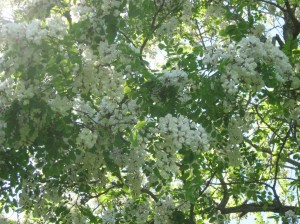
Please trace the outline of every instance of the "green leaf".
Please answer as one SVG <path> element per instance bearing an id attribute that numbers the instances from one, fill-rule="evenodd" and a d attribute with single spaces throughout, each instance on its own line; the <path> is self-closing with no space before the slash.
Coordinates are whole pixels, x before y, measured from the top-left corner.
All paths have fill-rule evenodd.
<path id="1" fill-rule="evenodd" d="M 212 223 L 213 223 L 218 219 L 215 217 L 211 217 L 213 218 L 210 218 L 209 222 Z"/>
<path id="2" fill-rule="evenodd" d="M 137 139 L 137 132 L 138 134 L 137 130 L 136 130 L 132 131 L 132 132 L 130 136 L 130 142 L 132 146 L 133 147 L 137 147 L 138 146 Z"/>
<path id="3" fill-rule="evenodd" d="M 166 45 L 162 44 L 164 43 L 159 43 L 158 45 L 159 49 L 161 49 L 162 50 L 166 48 Z"/>
<path id="4" fill-rule="evenodd" d="M 5 213 L 9 213 L 9 206 L 6 206 L 4 207 Z"/>
<path id="5" fill-rule="evenodd" d="M 134 17 L 138 17 L 140 15 L 141 9 L 137 7 L 135 2 L 134 1 L 130 1 L 129 3 L 129 7 L 128 16 L 134 18 Z"/>
<path id="6" fill-rule="evenodd" d="M 130 87 L 126 86 L 125 86 L 123 90 L 124 95 L 125 94 L 128 94 L 132 91 Z"/>
<path id="7" fill-rule="evenodd" d="M 117 35 L 117 28 L 118 20 L 116 16 L 111 14 L 110 14 L 106 16 L 105 15 L 105 20 L 107 24 L 107 30 L 106 28 L 107 36 L 107 40 L 109 44 L 110 44 L 114 43 L 116 35 Z"/>
<path id="8" fill-rule="evenodd" d="M 136 130 L 138 130 L 144 127 L 147 123 L 146 121 L 139 121 L 134 127 L 133 129 Z"/>

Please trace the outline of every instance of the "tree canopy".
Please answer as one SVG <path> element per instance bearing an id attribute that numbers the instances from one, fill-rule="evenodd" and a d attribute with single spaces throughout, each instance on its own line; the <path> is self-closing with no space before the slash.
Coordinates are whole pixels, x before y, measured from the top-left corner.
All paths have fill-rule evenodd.
<path id="1" fill-rule="evenodd" d="M 20 223 L 101 223 L 164 224 L 227 223 L 232 219 L 243 218 L 250 214 L 257 214 L 257 220 L 288 223 L 297 223 L 300 216 L 300 50 L 299 46 L 300 20 L 299 0 L 77 0 L 15 0 L 13 19 L 1 18 L 0 25 L 0 206 L 3 213 L 11 210 L 22 215 Z"/>

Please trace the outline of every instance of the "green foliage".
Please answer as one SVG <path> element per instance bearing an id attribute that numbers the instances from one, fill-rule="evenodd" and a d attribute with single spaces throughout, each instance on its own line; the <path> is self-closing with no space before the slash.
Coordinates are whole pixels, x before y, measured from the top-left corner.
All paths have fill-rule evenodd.
<path id="1" fill-rule="evenodd" d="M 53 0 L 44 4 L 27 1 L 21 6 L 16 6 L 16 16 L 11 22 L 1 20 L 0 89 L 0 209 L 3 214 L 12 211 L 23 215 L 29 223 L 225 223 L 249 213 L 271 212 L 270 219 L 287 223 L 296 223 L 300 214 L 299 191 L 300 144 L 299 140 L 300 112 L 299 38 L 294 33 L 299 31 L 299 6 L 291 1 L 253 1 L 127 0 Z M 279 27 L 279 34 L 293 34 L 279 47 L 271 43 L 269 27 Z M 275 23 L 281 17 L 290 29 Z M 257 222 L 266 222 L 261 215 Z"/>

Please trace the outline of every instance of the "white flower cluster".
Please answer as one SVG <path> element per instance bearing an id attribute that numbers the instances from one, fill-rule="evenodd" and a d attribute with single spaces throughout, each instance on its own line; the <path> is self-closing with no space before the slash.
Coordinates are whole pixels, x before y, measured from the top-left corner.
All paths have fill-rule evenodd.
<path id="1" fill-rule="evenodd" d="M 74 175 L 69 177 L 71 182 L 80 182 L 80 176 L 76 175 L 79 172 L 83 172 L 90 171 L 85 174 L 86 178 L 92 180 L 96 180 L 98 181 L 97 185 L 100 187 L 105 187 L 105 185 L 109 182 L 108 177 L 108 175 L 104 175 L 102 171 L 101 171 L 103 167 L 105 164 L 104 158 L 103 151 L 100 147 L 96 146 L 96 150 L 94 152 L 94 149 L 87 151 L 82 151 L 80 155 L 78 157 L 77 155 L 75 166 L 72 167 L 73 173 Z M 76 164 L 82 164 L 82 166 L 76 168 Z"/>
<path id="2" fill-rule="evenodd" d="M 27 15 L 31 15 L 32 17 L 45 18 L 48 14 L 50 9 L 57 4 L 59 4 L 59 0 L 29 0 L 25 1 L 22 2 L 25 2 L 25 6 L 24 8 L 26 12 Z"/>
<path id="3" fill-rule="evenodd" d="M 73 108 L 72 113 L 76 115 L 80 116 L 80 122 L 87 123 L 91 122 L 91 118 L 95 118 L 94 117 L 96 113 L 96 110 L 89 105 L 90 104 L 86 102 L 79 96 L 81 95 L 78 95 L 71 104 L 73 105 Z"/>
<path id="4" fill-rule="evenodd" d="M 33 20 L 29 23 L 25 22 L 19 23 L 12 22 L 4 24 L 1 28 L 0 36 L 0 40 L 7 43 L 9 46 L 15 43 L 18 43 L 25 40 L 36 44 L 40 44 L 41 40 L 47 35 L 47 31 L 41 29 L 41 21 L 36 19 L 34 20 Z"/>
<path id="5" fill-rule="evenodd" d="M 193 6 L 192 2 L 189 0 L 186 0 L 182 1 L 183 6 L 184 4 L 182 16 L 181 18 L 183 21 L 184 22 L 188 24 L 191 23 L 192 10 Z"/>
<path id="6" fill-rule="evenodd" d="M 98 136 L 96 132 L 92 132 L 92 131 L 86 128 L 83 128 L 79 134 L 76 140 L 76 141 L 79 146 L 81 146 L 85 147 L 89 149 L 93 147 L 96 143 Z"/>
<path id="7" fill-rule="evenodd" d="M 300 11 L 299 7 L 297 7 L 295 13 L 295 15 L 299 21 L 300 18 Z"/>
<path id="8" fill-rule="evenodd" d="M 242 131 L 246 128 L 244 126 L 243 128 L 244 122 L 239 118 L 232 118 L 229 123 L 228 127 L 229 137 L 229 142 L 231 145 L 235 145 L 241 143 L 243 139 Z"/>
<path id="9" fill-rule="evenodd" d="M 0 142 L 1 146 L 3 142 L 4 144 L 5 139 L 5 133 L 4 129 L 6 128 L 7 124 L 5 121 L 1 120 L 0 121 Z"/>
<path id="10" fill-rule="evenodd" d="M 16 88 L 15 93 L 12 99 L 14 99 L 23 100 L 23 104 L 26 105 L 29 103 L 29 99 L 31 99 L 37 92 L 38 94 L 40 90 L 38 86 L 38 85 L 28 82 L 20 80 L 19 79 Z"/>
<path id="11" fill-rule="evenodd" d="M 63 16 L 55 14 L 50 14 L 52 15 L 48 18 L 46 18 L 46 25 L 48 29 L 48 35 L 54 38 L 61 39 L 65 38 L 64 37 L 68 32 L 68 30 L 67 19 Z"/>
<path id="12" fill-rule="evenodd" d="M 164 23 L 157 29 L 156 33 L 159 35 L 169 35 L 174 33 L 175 31 L 176 33 L 176 29 L 179 23 L 177 18 L 173 17 L 172 18 L 165 23 Z"/>
<path id="13" fill-rule="evenodd" d="M 176 156 L 177 152 L 184 146 L 188 147 L 198 153 L 200 152 L 200 148 L 206 150 L 208 147 L 208 137 L 205 131 L 201 125 L 195 123 L 181 115 L 178 117 L 174 117 L 169 114 L 164 117 L 159 118 L 158 125 L 154 128 L 150 128 L 150 133 L 155 136 L 159 136 L 164 141 L 153 145 L 156 147 L 155 154 L 155 165 L 160 171 L 160 175 L 165 179 L 169 179 L 173 174 L 178 172 L 178 167 L 176 164 L 178 158 Z M 146 136 L 150 139 L 151 137 Z"/>
<path id="14" fill-rule="evenodd" d="M 99 83 L 101 78 L 94 65 L 95 61 L 97 61 L 97 57 L 93 52 L 93 50 L 89 47 L 83 44 L 78 47 L 82 54 L 83 63 L 84 63 L 82 71 L 80 71 L 80 69 L 79 65 L 74 66 L 73 73 L 73 92 L 76 93 L 88 93 L 89 91 L 93 91 L 97 92 L 98 87 L 96 83 Z"/>
<path id="15" fill-rule="evenodd" d="M 287 109 L 288 109 L 289 112 L 290 113 L 284 116 L 288 121 L 290 123 L 292 121 L 299 125 L 300 125 L 300 105 L 299 101 L 293 100 L 294 99 L 289 99 L 284 103 L 283 107 Z"/>
<path id="16" fill-rule="evenodd" d="M 203 21 L 203 23 L 209 27 L 211 29 L 207 30 L 210 34 L 212 31 L 214 35 L 216 31 L 217 30 L 221 30 L 225 28 L 226 26 L 230 25 L 228 21 L 224 19 L 225 13 L 226 15 L 226 10 L 220 2 L 221 1 L 216 1 L 212 1 L 210 5 L 209 4 L 207 8 L 205 11 L 204 10 L 202 15 Z"/>
<path id="17" fill-rule="evenodd" d="M 214 46 L 208 49 L 207 53 L 203 60 L 203 64 L 209 65 L 216 69 L 221 61 L 225 61 L 224 70 L 221 77 L 222 86 L 228 93 L 233 94 L 238 91 L 237 87 L 241 81 L 245 82 L 248 86 L 250 88 L 257 90 L 261 88 L 265 85 L 262 75 L 258 70 L 258 65 L 264 65 L 271 66 L 276 74 L 275 78 L 280 83 L 282 83 L 289 80 L 289 74 L 292 73 L 292 68 L 286 55 L 276 47 L 269 42 L 263 43 L 255 36 L 249 36 L 244 38 L 237 44 L 228 45 L 227 49 L 218 49 Z"/>
<path id="18" fill-rule="evenodd" d="M 40 44 L 41 40 L 47 35 L 47 31 L 45 29 L 41 29 L 41 21 L 36 19 L 37 20 L 32 20 L 31 23 L 28 24 L 26 28 L 26 37 L 28 41 L 32 41 L 33 43 Z"/>
<path id="19" fill-rule="evenodd" d="M 0 82 L 0 108 L 5 108 L 13 101 L 15 97 L 15 93 L 14 89 L 16 85 L 15 81 L 10 77 L 9 77 Z M 4 73 L 3 72 L 0 76 L 4 75 Z"/>
<path id="20" fill-rule="evenodd" d="M 54 99 L 50 99 L 48 100 L 48 104 L 49 104 L 52 110 L 62 115 L 63 116 L 67 116 L 72 107 L 72 104 L 70 100 L 66 97 L 61 97 L 61 96 L 57 94 Z"/>
<path id="21" fill-rule="evenodd" d="M 206 18 L 209 19 L 211 18 L 209 17 L 215 18 L 219 18 L 220 16 L 225 14 L 226 12 L 226 11 L 221 5 L 216 2 L 218 1 L 213 2 L 218 4 L 213 4 L 209 5 L 205 12 Z"/>
<path id="22" fill-rule="evenodd" d="M 8 46 L 25 41 L 30 42 L 36 44 L 41 44 L 41 40 L 48 36 L 55 37 L 61 39 L 67 34 L 67 30 L 66 18 L 58 15 L 51 14 L 50 18 L 46 19 L 46 29 L 42 27 L 42 23 L 41 20 L 35 19 L 29 22 L 30 23 L 24 22 L 18 23 L 12 22 L 1 25 L 0 40 L 1 40 L 8 44 Z"/>
<path id="23" fill-rule="evenodd" d="M 95 124 L 100 125 L 103 127 L 107 127 L 112 133 L 116 133 L 120 131 L 122 132 L 128 128 L 131 129 L 137 122 L 137 114 L 139 110 L 139 106 L 137 104 L 135 100 L 129 100 L 121 104 L 116 100 L 108 96 L 104 96 L 101 100 L 97 108 L 98 109 L 93 108 L 87 103 L 78 96 L 73 103 L 73 114 L 80 116 L 80 122 L 86 123 L 90 123 L 91 121 Z"/>
<path id="24" fill-rule="evenodd" d="M 239 149 L 236 147 L 232 147 L 234 148 L 229 148 L 225 150 L 226 155 L 229 161 L 229 165 L 235 167 L 240 165 L 240 161 L 241 155 Z"/>
<path id="25" fill-rule="evenodd" d="M 21 111 L 19 114 L 18 119 L 19 125 L 20 139 L 20 143 L 30 144 L 38 137 L 39 131 L 43 128 L 46 121 L 46 114 L 42 113 L 41 109 L 37 108 L 32 108 L 29 113 L 25 111 Z M 34 129 L 33 129 L 29 126 L 34 126 Z"/>
<path id="26" fill-rule="evenodd" d="M 197 150 L 201 148 L 206 150 L 208 146 L 208 137 L 206 132 L 201 125 L 196 123 L 181 115 L 178 117 L 174 117 L 170 114 L 168 114 L 164 117 L 159 118 L 157 128 L 151 130 L 155 133 L 159 133 L 165 140 L 169 144 L 175 146 L 176 149 L 181 149 L 183 145 L 189 147 L 193 150 Z"/>
<path id="27" fill-rule="evenodd" d="M 230 119 L 227 130 L 228 130 L 228 141 L 226 144 L 224 152 L 229 161 L 229 165 L 232 166 L 236 166 L 240 165 L 240 161 L 241 155 L 239 149 L 239 144 L 242 143 L 243 139 L 243 133 L 248 133 L 250 129 L 252 124 L 247 121 L 252 119 L 248 119 L 249 114 L 245 113 L 247 114 L 242 118 L 237 116 Z"/>
<path id="28" fill-rule="evenodd" d="M 133 194 L 138 195 L 140 194 L 141 188 L 144 184 L 146 180 L 146 178 L 142 171 L 142 167 L 145 163 L 145 159 L 146 155 L 145 151 L 147 147 L 147 145 L 144 141 L 144 140 L 141 136 L 137 134 L 137 142 L 136 146 L 131 146 L 129 152 L 124 152 L 122 149 L 114 147 L 110 152 L 110 158 L 114 160 L 114 164 L 115 163 L 121 168 L 126 169 L 126 171 L 121 175 L 124 175 L 124 179 Z"/>
<path id="29" fill-rule="evenodd" d="M 9 90 L 5 91 L 7 97 L 11 96 L 10 101 L 11 102 L 14 100 L 18 99 L 19 100 L 23 100 L 23 104 L 26 105 L 29 103 L 29 99 L 31 99 L 36 93 L 40 91 L 39 87 L 36 85 L 25 81 L 19 80 L 16 86 L 14 86 L 14 89 Z"/>
<path id="30" fill-rule="evenodd" d="M 170 224 L 174 222 L 176 220 L 172 220 L 172 217 L 169 216 L 172 215 L 172 214 L 175 208 L 175 205 L 171 196 L 167 196 L 163 199 L 165 200 L 160 200 L 160 201 L 156 203 L 154 210 L 154 223 L 157 224 Z"/>
<path id="31" fill-rule="evenodd" d="M 70 13 L 72 20 L 72 22 L 78 23 L 79 22 L 88 19 L 92 12 L 93 11 L 91 7 L 87 5 L 85 0 L 78 0 L 75 5 L 72 5 L 70 9 Z"/>
<path id="32" fill-rule="evenodd" d="M 73 80 L 74 78 L 73 92 L 78 93 L 88 93 L 90 92 L 96 95 L 101 96 L 109 96 L 112 98 L 120 100 L 123 98 L 123 85 L 124 81 L 123 74 L 115 72 L 111 64 L 118 57 L 118 52 L 115 48 L 117 47 L 114 44 L 110 45 L 106 42 L 100 42 L 96 53 L 89 47 L 85 45 L 80 45 L 78 50 L 82 51 L 82 55 L 84 63 L 82 70 L 83 71 L 79 71 L 79 67 L 73 71 Z"/>
<path id="33" fill-rule="evenodd" d="M 300 88 L 300 79 L 297 77 L 292 77 L 291 80 L 292 84 L 291 82 L 291 87 L 295 89 L 296 89 Z"/>
<path id="34" fill-rule="evenodd" d="M 107 210 L 105 211 L 104 212 L 102 216 L 101 216 L 103 224 L 115 224 L 116 222 L 116 212 L 113 210 Z"/>
<path id="35" fill-rule="evenodd" d="M 100 59 L 99 63 L 102 64 L 109 64 L 116 60 L 119 54 L 118 50 L 117 49 L 117 44 L 108 44 L 108 42 L 106 41 L 101 41 L 99 44 L 98 48 L 99 58 Z"/>
<path id="36" fill-rule="evenodd" d="M 265 26 L 262 24 L 256 24 L 251 30 L 252 34 L 257 37 L 260 38 L 263 33 L 265 30 Z"/>
<path id="37" fill-rule="evenodd" d="M 111 98 L 106 96 L 102 99 L 98 112 L 97 112 L 95 120 L 100 124 L 106 127 L 110 127 L 113 133 L 126 130 L 126 128 L 131 128 L 136 124 L 138 120 L 136 115 L 139 107 L 137 105 L 135 100 L 130 100 L 120 105 L 115 101 Z"/>
<path id="38" fill-rule="evenodd" d="M 178 87 L 181 89 L 183 89 L 185 85 L 186 85 L 188 81 L 188 77 L 187 73 L 181 70 L 175 69 L 177 70 L 170 70 L 172 71 L 166 70 L 164 70 L 163 73 L 158 79 L 163 85 L 168 86 L 173 86 Z"/>
<path id="39" fill-rule="evenodd" d="M 289 209 L 286 213 L 285 211 L 285 215 L 286 219 L 290 222 L 288 223 L 297 223 L 297 220 L 298 218 L 294 211 L 290 210 Z"/>
<path id="40" fill-rule="evenodd" d="M 175 149 L 175 148 L 166 144 L 162 144 L 158 146 L 157 145 L 155 156 L 156 159 L 154 167 L 156 167 L 159 169 L 160 175 L 163 179 L 168 180 L 175 174 L 177 174 L 179 171 L 177 164 L 176 166 L 177 159 L 176 155 L 177 151 L 173 149 Z"/>
<path id="41" fill-rule="evenodd" d="M 176 87 L 176 99 L 180 101 L 178 102 L 185 103 L 191 99 L 190 91 L 193 84 L 189 78 L 188 79 L 188 74 L 184 71 L 177 69 L 174 70 L 163 70 L 162 74 L 159 75 L 157 79 L 163 86 L 168 87 Z M 152 100 L 155 101 L 156 104 L 161 105 L 162 103 L 160 99 L 161 99 L 161 97 L 158 93 L 160 92 L 160 87 L 159 87 L 154 90 L 152 95 L 151 96 Z"/>
<path id="42" fill-rule="evenodd" d="M 113 10 L 113 13 L 116 17 L 120 12 L 115 8 L 119 8 L 119 7 L 121 4 L 122 3 L 118 0 L 104 0 L 102 4 L 101 8 L 103 11 L 104 15 L 110 14 L 108 13 Z"/>
<path id="43" fill-rule="evenodd" d="M 137 203 L 132 200 L 128 200 L 125 204 L 124 209 L 122 213 L 126 223 L 131 223 L 142 224 L 147 223 L 147 220 L 149 212 L 149 202 Z"/>
<path id="44" fill-rule="evenodd" d="M 70 212 L 66 217 L 65 220 L 63 220 L 65 224 L 86 224 L 88 222 L 88 218 L 87 218 L 81 214 L 80 215 L 80 211 L 76 210 L 73 207 Z"/>

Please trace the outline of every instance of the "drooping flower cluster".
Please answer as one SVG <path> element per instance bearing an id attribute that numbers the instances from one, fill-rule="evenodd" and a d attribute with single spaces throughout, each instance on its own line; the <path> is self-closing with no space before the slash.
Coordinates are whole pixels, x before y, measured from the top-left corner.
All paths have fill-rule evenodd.
<path id="1" fill-rule="evenodd" d="M 48 103 L 53 111 L 57 112 L 58 113 L 63 116 L 67 116 L 69 112 L 70 112 L 73 105 L 72 104 L 69 99 L 68 100 L 66 96 L 62 97 L 60 95 L 56 95 L 53 99 L 49 99 Z"/>
<path id="2" fill-rule="evenodd" d="M 181 89 L 183 89 L 186 84 L 188 81 L 188 76 L 186 72 L 182 71 L 177 69 L 178 70 L 174 70 L 168 71 L 170 70 L 164 70 L 162 76 L 161 76 L 157 79 L 165 86 L 173 86 L 177 87 Z"/>
<path id="3" fill-rule="evenodd" d="M 66 35 L 68 31 L 67 27 L 67 20 L 66 18 L 59 15 L 54 14 L 50 14 L 52 15 L 46 19 L 46 27 L 48 28 L 48 32 L 47 34 L 51 37 L 59 39 L 63 39 L 65 35 Z"/>
<path id="4" fill-rule="evenodd" d="M 291 210 L 287 210 L 289 211 L 285 212 L 285 217 L 288 222 L 293 223 L 297 223 L 298 217 L 295 213 L 295 212 Z"/>
<path id="5" fill-rule="evenodd" d="M 161 138 L 161 142 L 158 144 L 154 144 L 155 150 L 155 155 L 156 161 L 155 166 L 159 168 L 161 176 L 166 179 L 170 178 L 173 174 L 178 172 L 178 167 L 176 163 L 178 159 L 176 155 L 178 151 L 184 147 L 186 147 L 198 153 L 208 148 L 208 136 L 206 132 L 201 125 L 196 123 L 181 115 L 179 117 L 175 117 L 169 114 L 164 117 L 159 118 L 158 124 L 155 128 L 151 128 L 150 131 L 152 135 Z"/>
<path id="6" fill-rule="evenodd" d="M 114 147 L 110 152 L 110 157 L 118 166 L 124 168 L 122 169 L 127 171 L 122 174 L 126 180 L 126 182 L 132 193 L 136 195 L 139 195 L 141 191 L 141 187 L 146 183 L 147 179 L 142 171 L 142 168 L 145 164 L 146 152 L 147 144 L 142 136 L 138 135 L 136 141 L 137 141 L 136 145 L 131 146 L 129 151 L 120 148 Z"/>
<path id="7" fill-rule="evenodd" d="M 176 31 L 176 27 L 178 26 L 178 20 L 174 17 L 172 17 L 168 22 L 168 23 L 161 24 L 163 25 L 157 30 L 157 34 L 160 35 L 172 34 L 173 33 Z"/>
<path id="8" fill-rule="evenodd" d="M 178 117 L 173 117 L 170 113 L 164 117 L 159 118 L 158 127 L 151 131 L 155 133 L 160 133 L 160 134 L 166 143 L 166 145 L 170 145 L 175 146 L 172 148 L 180 149 L 184 146 L 190 147 L 193 150 L 198 150 L 201 148 L 205 150 L 208 146 L 208 137 L 206 132 L 200 124 L 197 124 L 185 117 L 181 115 Z"/>
<path id="9" fill-rule="evenodd" d="M 246 84 L 248 88 L 252 88 L 254 90 L 258 90 L 262 88 L 268 80 L 264 78 L 261 72 L 261 66 L 266 66 L 270 68 L 272 75 L 274 72 L 274 79 L 276 79 L 278 83 L 282 83 L 288 81 L 292 70 L 292 68 L 286 55 L 276 47 L 269 42 L 263 43 L 255 36 L 249 36 L 244 38 L 237 44 L 232 44 L 226 49 L 222 49 L 214 47 L 209 48 L 203 60 L 204 64 L 212 66 L 214 69 L 218 69 L 219 63 L 224 62 L 225 63 L 221 77 L 222 86 L 228 93 L 233 94 L 237 92 L 238 90 L 237 86 L 242 82 Z M 273 79 L 271 75 L 268 79 Z"/>
<path id="10" fill-rule="evenodd" d="M 121 2 L 117 0 L 104 0 L 102 4 L 101 8 L 103 11 L 104 15 L 106 15 L 110 13 L 112 12 L 110 11 L 112 11 L 114 15 L 118 15 L 120 13 L 117 8 L 120 6 Z"/>
<path id="11" fill-rule="evenodd" d="M 257 37 L 260 38 L 263 33 L 265 30 L 265 26 L 262 24 L 256 24 L 251 30 L 252 34 Z"/>
<path id="12" fill-rule="evenodd" d="M 79 134 L 76 140 L 78 145 L 82 145 L 87 148 L 92 148 L 95 144 L 98 138 L 97 133 L 94 133 L 90 130 L 86 128 L 83 128 Z"/>
<path id="13" fill-rule="evenodd" d="M 49 10 L 50 9 L 54 6 L 61 3 L 60 2 L 59 0 L 29 0 L 27 1 L 22 1 L 25 3 L 24 6 L 24 10 L 25 10 L 27 15 L 32 15 L 30 16 L 41 18 L 46 18 L 44 17 L 48 16 Z"/>
<path id="14" fill-rule="evenodd" d="M 22 42 L 27 41 L 38 45 L 41 44 L 41 40 L 49 36 L 61 39 L 67 34 L 67 30 L 66 18 L 55 14 L 51 14 L 51 17 L 47 18 L 45 27 L 42 26 L 42 20 L 35 19 L 29 22 L 20 22 L 22 23 L 11 22 L 4 24 L 1 27 L 0 39 L 7 43 L 11 48 L 13 44 Z"/>
<path id="15" fill-rule="evenodd" d="M 149 203 L 147 202 L 139 203 L 139 204 L 137 203 L 133 200 L 128 200 L 125 204 L 123 211 L 122 210 L 123 216 L 125 221 L 129 223 L 133 223 L 142 224 L 147 223 L 148 216 L 149 212 Z"/>
<path id="16" fill-rule="evenodd" d="M 172 198 L 167 196 L 162 200 L 156 203 L 155 208 L 155 210 L 154 223 L 161 224 L 165 224 L 163 223 L 170 224 L 172 223 L 176 220 L 172 220 L 172 212 L 174 211 L 175 207 L 175 205 Z"/>
<path id="17" fill-rule="evenodd" d="M 84 64 L 82 71 L 77 67 L 73 72 L 74 81 L 73 90 L 76 93 L 84 92 L 86 93 L 90 92 L 97 95 L 108 95 L 112 98 L 120 100 L 123 96 L 123 85 L 124 81 L 123 74 L 117 72 L 113 70 L 110 65 L 113 61 L 117 59 L 118 55 L 115 44 L 110 45 L 106 42 L 100 42 L 98 48 L 95 53 L 89 46 L 85 45 L 80 45 L 79 49 L 82 53 Z"/>
<path id="18" fill-rule="evenodd" d="M 115 224 L 116 217 L 117 213 L 113 210 L 106 210 L 102 216 L 102 222 L 105 224 Z"/>
<path id="19" fill-rule="evenodd" d="M 3 41 L 7 42 L 9 44 L 13 44 L 13 43 L 22 41 L 26 40 L 31 41 L 35 43 L 40 43 L 40 41 L 47 33 L 44 31 L 40 31 L 41 21 L 37 20 L 33 20 L 29 24 L 25 22 L 19 23 L 10 22 L 2 26 L 1 29 L 0 39 Z"/>
<path id="20" fill-rule="evenodd" d="M 78 0 L 75 5 L 72 5 L 70 9 L 70 14 L 73 22 L 76 23 L 77 23 L 84 20 L 88 18 L 92 11 L 92 8 L 87 5 L 85 0 Z"/>

